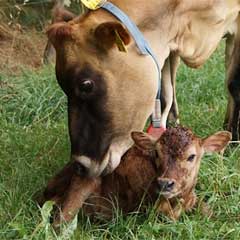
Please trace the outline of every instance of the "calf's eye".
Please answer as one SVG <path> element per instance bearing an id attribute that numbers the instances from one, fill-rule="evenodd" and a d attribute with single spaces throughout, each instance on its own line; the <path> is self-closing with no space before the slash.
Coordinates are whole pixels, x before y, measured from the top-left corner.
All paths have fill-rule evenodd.
<path id="1" fill-rule="evenodd" d="M 194 154 L 193 154 L 189 156 L 187 160 L 187 161 L 192 162 L 194 161 L 192 160 L 194 160 L 196 155 Z"/>

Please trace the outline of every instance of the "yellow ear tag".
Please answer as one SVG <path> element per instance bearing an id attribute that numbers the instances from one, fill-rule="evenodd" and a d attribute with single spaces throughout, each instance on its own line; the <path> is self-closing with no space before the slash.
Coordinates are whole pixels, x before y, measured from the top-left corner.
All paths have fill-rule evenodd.
<path id="1" fill-rule="evenodd" d="M 89 9 L 94 10 L 95 10 L 101 7 L 107 0 L 81 0 L 82 4 Z"/>
<path id="2" fill-rule="evenodd" d="M 125 44 L 121 38 L 117 30 L 114 30 L 115 34 L 115 42 L 120 52 L 126 52 L 127 54 L 127 49 Z"/>

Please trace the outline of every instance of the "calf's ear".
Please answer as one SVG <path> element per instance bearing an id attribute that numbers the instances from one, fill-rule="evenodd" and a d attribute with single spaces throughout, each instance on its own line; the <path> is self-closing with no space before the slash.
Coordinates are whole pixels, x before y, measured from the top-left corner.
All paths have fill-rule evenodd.
<path id="1" fill-rule="evenodd" d="M 206 153 L 207 152 L 219 152 L 225 148 L 228 144 L 232 137 L 231 133 L 226 131 L 220 131 L 204 139 L 203 140 L 202 145 Z"/>
<path id="2" fill-rule="evenodd" d="M 111 49 L 115 45 L 118 47 L 119 51 L 123 51 L 126 52 L 126 48 L 125 48 L 130 42 L 131 38 L 128 32 L 121 23 L 115 22 L 107 22 L 99 25 L 95 30 L 94 34 L 97 46 L 102 49 L 107 50 Z"/>
<path id="3" fill-rule="evenodd" d="M 146 133 L 142 132 L 133 132 L 132 131 L 131 136 L 134 142 L 137 147 L 143 150 L 151 151 L 155 150 L 155 146 L 156 140 L 151 137 L 151 136 Z"/>

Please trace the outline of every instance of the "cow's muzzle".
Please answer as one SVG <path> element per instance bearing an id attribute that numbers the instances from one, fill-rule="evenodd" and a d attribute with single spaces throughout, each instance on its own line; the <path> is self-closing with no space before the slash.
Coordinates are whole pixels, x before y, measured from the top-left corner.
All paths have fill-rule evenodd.
<path id="1" fill-rule="evenodd" d="M 105 157 L 101 163 L 97 163 L 99 162 L 93 160 L 88 157 L 83 155 L 79 156 L 74 155 L 73 154 L 72 159 L 75 165 L 75 173 L 80 176 L 85 177 L 90 177 L 88 178 L 96 177 L 100 176 L 107 166 L 109 161 L 109 159 Z"/>
<path id="2" fill-rule="evenodd" d="M 101 162 L 91 159 L 88 157 L 84 155 L 74 155 L 72 156 L 72 160 L 75 164 L 76 168 L 76 174 L 77 174 L 84 177 L 97 177 L 101 175 L 106 175 L 114 171 L 118 166 L 120 164 L 121 158 L 123 155 L 128 149 L 132 144 L 132 143 L 131 139 L 130 141 L 125 141 L 121 143 L 112 143 L 109 148 L 102 161 Z"/>

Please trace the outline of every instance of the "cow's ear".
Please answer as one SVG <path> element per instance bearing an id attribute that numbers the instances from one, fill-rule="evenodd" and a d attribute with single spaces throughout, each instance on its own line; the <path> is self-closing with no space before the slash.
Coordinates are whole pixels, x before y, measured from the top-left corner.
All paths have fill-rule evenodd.
<path id="1" fill-rule="evenodd" d="M 203 147 L 206 152 L 219 152 L 225 148 L 228 144 L 232 137 L 231 133 L 226 131 L 220 131 L 204 139 L 203 138 L 202 145 Z"/>
<path id="2" fill-rule="evenodd" d="M 97 46 L 105 50 L 108 50 L 115 46 L 117 46 L 120 51 L 126 51 L 126 46 L 130 43 L 131 39 L 131 38 L 128 32 L 121 23 L 115 22 L 107 22 L 101 24 L 96 28 L 94 33 Z"/>
<path id="3" fill-rule="evenodd" d="M 141 149 L 144 150 L 150 151 L 155 150 L 155 146 L 156 140 L 146 133 L 142 132 L 133 132 L 132 131 L 131 136 L 136 146 Z"/>
<path id="4" fill-rule="evenodd" d="M 55 48 L 56 48 L 57 44 L 61 43 L 64 40 L 72 37 L 72 28 L 70 24 L 65 22 L 59 22 L 61 23 L 56 23 L 50 26 L 47 30 L 47 34 L 48 38 Z"/>

